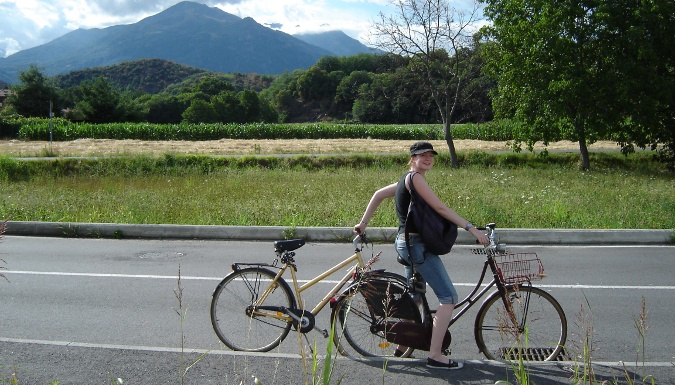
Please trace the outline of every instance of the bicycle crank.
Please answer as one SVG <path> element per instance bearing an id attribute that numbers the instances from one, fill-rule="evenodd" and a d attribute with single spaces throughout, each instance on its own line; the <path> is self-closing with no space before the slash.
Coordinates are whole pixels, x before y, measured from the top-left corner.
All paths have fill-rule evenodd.
<path id="1" fill-rule="evenodd" d="M 324 338 L 328 338 L 329 335 L 326 329 L 319 329 L 315 324 L 315 319 L 314 315 L 310 312 L 306 310 L 282 308 L 282 310 L 292 318 L 296 322 L 293 322 L 294 327 L 302 333 L 307 333 L 312 330 L 316 330 L 323 335 Z"/>

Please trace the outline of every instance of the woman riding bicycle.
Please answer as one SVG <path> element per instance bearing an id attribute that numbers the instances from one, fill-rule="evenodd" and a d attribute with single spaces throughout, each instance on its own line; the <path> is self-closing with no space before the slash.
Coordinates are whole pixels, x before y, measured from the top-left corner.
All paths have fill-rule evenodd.
<path id="1" fill-rule="evenodd" d="M 488 237 L 442 202 L 431 189 L 424 178 L 425 173 L 434 166 L 434 156 L 438 154 L 429 142 L 416 142 L 410 146 L 410 171 L 404 174 L 398 182 L 381 188 L 374 193 L 368 205 L 360 223 L 353 227 L 356 234 L 361 234 L 365 230 L 370 219 L 382 201 L 387 198 L 395 198 L 396 213 L 399 219 L 399 229 L 395 244 L 398 254 L 409 263 L 411 258 L 416 269 L 433 290 L 440 303 L 434 318 L 430 349 L 427 361 L 427 367 L 439 369 L 461 369 L 463 365 L 444 356 L 442 350 L 442 342 L 452 316 L 453 311 L 458 299 L 457 293 L 451 280 L 439 256 L 427 251 L 418 234 L 410 231 L 409 238 L 411 254 L 409 255 L 405 237 L 405 225 L 410 199 L 410 188 L 409 183 L 413 183 L 415 189 L 424 200 L 442 216 L 468 231 L 482 244 L 490 243 Z M 412 269 L 406 265 L 406 276 L 410 279 L 412 275 Z M 400 355 L 402 347 L 398 347 L 395 355 Z"/>

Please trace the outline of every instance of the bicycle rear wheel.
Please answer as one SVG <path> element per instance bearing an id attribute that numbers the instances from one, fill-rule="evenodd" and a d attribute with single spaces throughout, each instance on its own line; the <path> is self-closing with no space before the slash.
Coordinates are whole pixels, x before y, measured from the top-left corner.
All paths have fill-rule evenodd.
<path id="1" fill-rule="evenodd" d="M 393 357 L 397 344 L 387 341 L 383 326 L 383 322 L 421 322 L 420 310 L 408 293 L 406 278 L 397 274 L 384 272 L 367 278 L 362 282 L 352 287 L 348 291 L 333 308 L 332 318 L 334 330 L 334 341 L 341 354 L 349 356 Z M 409 357 L 414 349 L 407 348 L 400 357 Z"/>
<path id="2" fill-rule="evenodd" d="M 555 360 L 561 352 L 566 341 L 567 333 L 567 321 L 563 309 L 555 299 L 548 293 L 538 288 L 529 286 L 509 287 L 507 295 L 510 306 L 513 310 L 513 318 L 509 316 L 499 292 L 495 292 L 488 297 L 478 312 L 475 323 L 475 338 L 480 351 L 489 359 L 511 361 L 516 361 L 521 358 L 526 361 L 548 361 Z"/>
<path id="3" fill-rule="evenodd" d="M 284 319 L 280 319 L 278 311 L 269 307 L 278 308 L 283 307 L 293 309 L 295 301 L 291 291 L 286 282 L 282 280 L 277 281 L 274 287 L 269 286 L 276 274 L 270 270 L 254 267 L 235 271 L 223 279 L 214 291 L 211 306 L 211 320 L 214 330 L 221 341 L 231 349 L 240 351 L 264 352 L 275 348 L 288 334 L 292 324 Z M 259 302 L 263 293 L 270 289 L 263 303 Z M 269 308 L 265 310 L 259 307 L 264 306 Z"/>

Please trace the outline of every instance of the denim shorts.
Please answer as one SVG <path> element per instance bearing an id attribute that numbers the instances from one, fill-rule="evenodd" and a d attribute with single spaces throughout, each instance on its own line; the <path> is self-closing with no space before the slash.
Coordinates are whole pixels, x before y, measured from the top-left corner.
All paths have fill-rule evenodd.
<path id="1" fill-rule="evenodd" d="M 440 257 L 437 255 L 427 251 L 419 235 L 409 235 L 413 263 L 415 268 L 420 274 L 425 282 L 431 287 L 441 304 L 457 304 L 458 300 L 458 295 Z M 397 253 L 410 264 L 410 258 L 408 251 L 404 234 L 399 234 L 396 239 L 395 245 Z M 406 265 L 405 270 L 408 281 L 412 276 L 412 268 Z"/>

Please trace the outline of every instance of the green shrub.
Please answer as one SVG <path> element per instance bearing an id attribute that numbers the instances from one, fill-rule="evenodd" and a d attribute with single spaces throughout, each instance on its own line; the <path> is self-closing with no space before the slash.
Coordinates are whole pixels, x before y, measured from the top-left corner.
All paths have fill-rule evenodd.
<path id="1" fill-rule="evenodd" d="M 15 182 L 29 180 L 32 173 L 28 171 L 29 164 L 15 160 L 14 158 L 4 156 L 0 156 L 0 181 L 5 182 Z"/>

